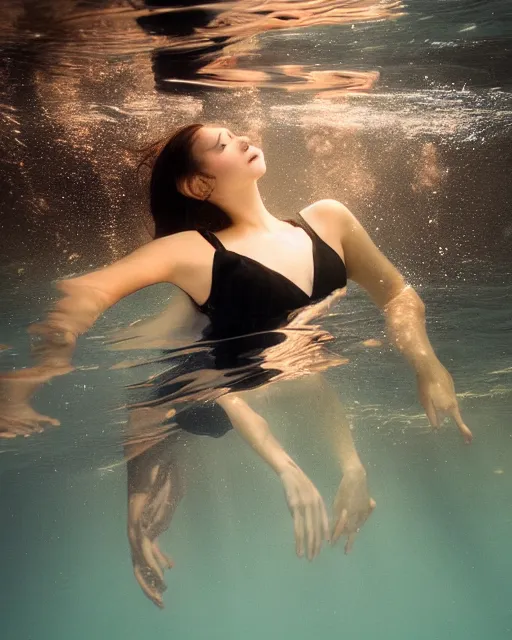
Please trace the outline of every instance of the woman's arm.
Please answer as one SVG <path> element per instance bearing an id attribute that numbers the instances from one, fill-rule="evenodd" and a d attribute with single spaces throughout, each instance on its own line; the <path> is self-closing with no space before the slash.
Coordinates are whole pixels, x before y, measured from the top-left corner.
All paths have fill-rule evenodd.
<path id="1" fill-rule="evenodd" d="M 73 369 L 71 362 L 78 335 L 87 331 L 106 310 L 124 297 L 147 286 L 161 282 L 172 282 L 176 269 L 190 248 L 177 234 L 147 244 L 111 265 L 78 277 L 60 280 L 56 287 L 63 295 L 57 300 L 44 320 L 30 325 L 28 330 L 32 337 L 31 350 L 36 366 L 0 374 L 0 436 L 9 437 L 18 434 L 25 434 L 37 428 L 38 420 L 53 422 L 29 408 L 25 405 L 38 387 L 55 376 L 67 373 Z M 8 426 L 13 424 L 13 431 Z"/>
<path id="2" fill-rule="evenodd" d="M 425 322 L 425 307 L 421 299 L 414 289 L 406 283 L 403 277 L 390 261 L 381 253 L 357 219 L 344 205 L 334 200 L 325 200 L 319 202 L 321 214 L 325 219 L 330 233 L 341 240 L 348 277 L 361 285 L 384 314 L 389 339 L 403 355 L 415 371 L 421 400 L 432 426 L 438 427 L 443 415 L 448 414 L 454 419 L 466 441 L 471 442 L 471 433 L 461 418 L 451 376 L 438 359 L 428 339 Z"/>
<path id="3" fill-rule="evenodd" d="M 201 338 L 203 329 L 207 326 L 209 321 L 205 313 L 200 312 L 188 294 L 176 287 L 167 305 L 159 314 L 146 320 L 138 321 L 127 327 L 115 331 L 106 342 L 111 350 L 122 350 L 152 348 L 187 345 Z"/>
<path id="4" fill-rule="evenodd" d="M 329 523 L 326 509 L 322 497 L 312 482 L 287 453 L 273 435 L 266 420 L 252 409 L 238 394 L 227 394 L 216 401 L 225 411 L 233 426 L 244 439 L 275 472 L 283 484 L 286 498 L 294 523 L 294 531 L 297 555 L 301 557 L 306 553 L 308 559 L 312 560 L 319 554 L 323 540 L 329 540 Z"/>

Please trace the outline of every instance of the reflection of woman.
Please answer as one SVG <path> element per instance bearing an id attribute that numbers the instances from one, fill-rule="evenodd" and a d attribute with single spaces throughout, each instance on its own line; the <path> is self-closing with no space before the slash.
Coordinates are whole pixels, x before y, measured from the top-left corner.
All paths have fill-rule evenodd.
<path id="1" fill-rule="evenodd" d="M 452 415 L 467 442 L 472 436 L 460 417 L 451 376 L 436 358 L 425 331 L 423 302 L 378 249 L 348 209 L 335 200 L 321 200 L 306 208 L 296 220 L 282 221 L 269 214 L 261 199 L 256 182 L 266 170 L 262 151 L 251 145 L 248 139 L 221 127 L 196 124 L 181 128 L 161 148 L 152 167 L 151 207 L 156 226 L 156 240 L 106 268 L 58 283 L 63 294 L 46 321 L 31 327 L 31 332 L 40 338 L 39 366 L 3 376 L 0 433 L 7 438 L 41 429 L 40 423 L 53 421 L 32 411 L 27 400 L 40 382 L 71 370 L 70 360 L 77 336 L 89 329 L 102 312 L 128 294 L 158 282 L 172 282 L 185 292 L 210 322 L 202 337 L 218 343 L 211 350 L 185 361 L 202 371 L 219 372 L 218 381 L 213 381 L 204 410 L 221 411 L 206 422 L 194 403 L 182 411 L 169 389 L 187 389 L 190 374 L 164 381 L 130 413 L 131 429 L 144 435 L 148 425 L 174 416 L 179 427 L 168 436 L 174 440 L 187 439 L 187 431 L 221 436 L 228 428 L 221 418 L 226 414 L 230 422 L 271 466 L 282 480 L 293 517 L 298 553 L 314 557 L 329 534 L 326 510 L 317 489 L 274 439 L 264 419 L 252 410 L 240 393 L 286 377 L 289 346 L 307 361 L 303 372 L 317 371 L 318 345 L 326 334 L 304 331 L 309 319 L 321 312 L 345 288 L 347 276 L 362 285 L 385 314 L 390 337 L 415 370 L 422 405 L 435 428 L 444 414 Z M 136 576 L 148 596 L 160 606 L 163 587 L 162 571 L 171 564 L 158 547 L 156 538 L 167 526 L 181 492 L 176 449 L 164 446 L 163 435 L 134 438 L 127 446 L 130 492 L 130 538 Z M 337 444 L 344 475 L 335 503 L 333 540 L 346 533 L 348 548 L 374 506 L 366 488 L 366 475 L 342 418 Z M 323 382 L 320 389 L 332 411 L 340 411 L 334 395 Z M 276 339 L 280 327 L 287 340 Z M 251 366 L 247 365 L 246 351 L 252 353 Z M 289 313 L 301 309 L 291 322 Z"/>

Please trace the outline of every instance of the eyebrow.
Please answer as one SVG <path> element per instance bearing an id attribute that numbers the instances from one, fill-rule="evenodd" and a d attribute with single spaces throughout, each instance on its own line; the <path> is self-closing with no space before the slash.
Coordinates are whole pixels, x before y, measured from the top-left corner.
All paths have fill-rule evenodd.
<path id="1" fill-rule="evenodd" d="M 215 149 L 218 145 L 219 144 L 222 133 L 222 130 L 219 134 L 215 144 L 211 147 L 206 150 L 211 150 Z M 230 130 L 226 129 L 225 129 L 232 138 L 232 134 L 233 135 Z"/>
<path id="2" fill-rule="evenodd" d="M 208 148 L 207 150 L 211 150 L 215 148 L 216 148 L 219 143 L 221 135 L 222 132 L 220 132 L 218 137 L 214 145 L 213 146 Z"/>

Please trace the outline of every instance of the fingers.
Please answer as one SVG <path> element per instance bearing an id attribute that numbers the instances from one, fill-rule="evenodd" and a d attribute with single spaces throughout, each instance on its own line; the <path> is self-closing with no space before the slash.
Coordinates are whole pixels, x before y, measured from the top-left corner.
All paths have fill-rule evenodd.
<path id="1" fill-rule="evenodd" d="M 146 535 L 137 540 L 136 548 L 132 547 L 134 571 L 134 574 L 139 584 L 147 597 L 160 608 L 164 608 L 162 594 L 166 591 L 167 587 L 163 579 L 163 570 L 172 568 L 173 564 L 172 560 L 160 550 L 157 541 L 152 542 Z"/>
<path id="2" fill-rule="evenodd" d="M 155 581 L 159 587 L 162 587 L 164 583 L 163 580 L 163 573 L 162 569 L 154 555 L 154 550 L 152 542 L 145 535 L 142 539 L 141 549 L 143 557 L 146 563 L 149 568 L 155 574 Z"/>
<path id="3" fill-rule="evenodd" d="M 295 508 L 293 511 L 294 525 L 294 532 L 296 543 L 296 552 L 298 557 L 302 557 L 304 554 L 304 532 L 303 519 L 300 512 L 299 508 Z"/>
<path id="4" fill-rule="evenodd" d="M 35 433 L 39 434 L 44 432 L 44 428 L 36 423 L 13 423 L 11 422 L 5 430 L 0 430 L 0 438 L 11 439 L 20 436 L 28 437 Z M 60 424 L 58 421 L 54 422 L 49 420 L 48 422 L 53 426 L 59 426 Z"/>
<path id="5" fill-rule="evenodd" d="M 307 505 L 301 509 L 297 508 L 294 515 L 294 524 L 296 543 L 296 549 L 298 557 L 303 557 L 305 544 L 307 540 L 307 558 L 311 561 L 319 555 L 321 548 L 324 539 L 329 539 L 329 530 L 328 521 L 325 522 L 326 516 L 322 512 L 320 505 Z"/>
<path id="6" fill-rule="evenodd" d="M 0 438 L 8 439 L 12 439 L 16 437 L 17 434 L 9 431 L 3 431 L 5 432 L 0 432 Z"/>
<path id="7" fill-rule="evenodd" d="M 162 569 L 169 569 L 173 568 L 174 564 L 172 560 L 168 555 L 161 551 L 159 547 L 158 542 L 155 541 L 153 544 L 153 548 L 155 557 Z"/>
<path id="8" fill-rule="evenodd" d="M 46 423 L 52 426 L 60 426 L 60 421 L 56 419 L 31 411 L 28 417 L 4 416 L 4 419 L 0 421 L 0 438 L 11 439 L 19 435 L 27 437 L 35 433 L 42 433 L 44 430 L 42 424 Z"/>
<path id="9" fill-rule="evenodd" d="M 357 534 L 353 532 L 349 534 L 348 533 L 347 540 L 345 546 L 344 551 L 347 555 L 351 552 L 356 535 Z"/>
<path id="10" fill-rule="evenodd" d="M 308 541 L 308 555 L 307 553 L 308 560 L 312 560 L 317 550 L 317 538 L 318 540 L 316 522 L 315 522 L 312 505 L 306 505 L 305 512 L 305 518 L 306 530 Z"/>
<path id="11" fill-rule="evenodd" d="M 329 540 L 329 525 L 327 513 L 324 503 L 321 499 L 313 503 L 304 505 L 304 504 L 292 508 L 294 524 L 294 532 L 296 544 L 296 552 L 298 557 L 303 557 L 305 553 L 305 548 L 307 544 L 307 557 L 310 561 L 317 557 L 320 552 L 323 540 Z"/>
<path id="12" fill-rule="evenodd" d="M 316 502 L 312 508 L 313 516 L 313 530 L 314 536 L 313 551 L 312 556 L 308 559 L 312 560 L 317 557 L 320 552 L 323 541 L 331 539 L 330 538 L 328 517 L 324 502 L 319 494 Z"/>
<path id="13" fill-rule="evenodd" d="M 160 608 L 164 608 L 162 597 L 161 593 L 153 586 L 148 583 L 141 570 L 139 566 L 134 566 L 134 574 L 138 582 L 146 596 L 156 605 Z"/>
<path id="14" fill-rule="evenodd" d="M 440 424 L 437 413 L 433 404 L 431 401 L 427 400 L 425 404 L 425 409 L 427 417 L 431 425 L 435 429 L 439 429 Z"/>
<path id="15" fill-rule="evenodd" d="M 136 494 L 129 499 L 128 527 L 128 536 L 131 549 L 134 574 L 139 584 L 147 597 L 159 607 L 163 608 L 162 594 L 167 588 L 163 578 L 164 569 L 172 567 L 173 563 L 159 548 L 157 541 L 149 537 L 142 526 L 142 522 L 144 518 L 144 512 L 147 507 L 147 496 L 143 494 Z"/>
<path id="16" fill-rule="evenodd" d="M 293 519 L 296 551 L 298 557 L 303 557 L 306 552 L 308 560 L 313 560 L 319 553 L 324 539 L 329 539 L 329 522 L 325 505 L 319 493 L 311 482 L 299 468 L 291 467 L 281 474 L 288 506 Z"/>
<path id="17" fill-rule="evenodd" d="M 13 438 L 17 436 L 22 436 L 27 437 L 34 433 L 39 433 L 43 432 L 43 428 L 36 424 L 28 422 L 22 421 L 14 421 L 10 420 L 8 425 L 4 431 L 0 432 L 0 437 L 7 438 Z"/>
<path id="18" fill-rule="evenodd" d="M 324 503 L 322 499 L 321 509 L 322 529 L 323 539 L 330 542 L 330 532 L 329 521 L 326 508 Z"/>
<path id="19" fill-rule="evenodd" d="M 358 512 L 353 516 L 349 516 L 347 509 L 343 509 L 336 524 L 332 538 L 332 544 L 336 543 L 342 535 L 347 534 L 347 540 L 345 546 L 345 553 L 347 554 L 351 552 L 355 539 L 361 528 L 365 523 L 373 512 L 376 506 L 376 503 L 374 499 L 370 498 L 367 510 L 363 512 Z"/>
<path id="20" fill-rule="evenodd" d="M 348 522 L 348 512 L 346 509 L 342 509 L 341 515 L 336 524 L 332 537 L 332 544 L 335 544 L 342 534 Z"/>
<path id="21" fill-rule="evenodd" d="M 466 444 L 471 444 L 473 437 L 472 433 L 464 422 L 462 418 L 457 403 L 452 410 L 452 417 L 456 423 L 463 437 Z"/>
<path id="22" fill-rule="evenodd" d="M 435 429 L 439 429 L 442 422 L 445 416 L 448 415 L 452 417 L 463 437 L 466 444 L 471 444 L 473 437 L 472 432 L 464 422 L 460 413 L 459 407 L 456 401 L 449 408 L 436 410 L 433 403 L 428 400 L 425 404 L 425 410 L 431 426 Z"/>

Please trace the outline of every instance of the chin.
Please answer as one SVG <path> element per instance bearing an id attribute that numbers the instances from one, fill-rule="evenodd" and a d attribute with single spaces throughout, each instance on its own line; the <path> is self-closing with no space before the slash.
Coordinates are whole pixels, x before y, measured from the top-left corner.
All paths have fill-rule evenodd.
<path id="1" fill-rule="evenodd" d="M 265 162 L 263 158 L 260 158 L 254 162 L 254 166 L 250 167 L 251 169 L 251 174 L 257 178 L 262 177 L 266 172 L 266 166 Z"/>

